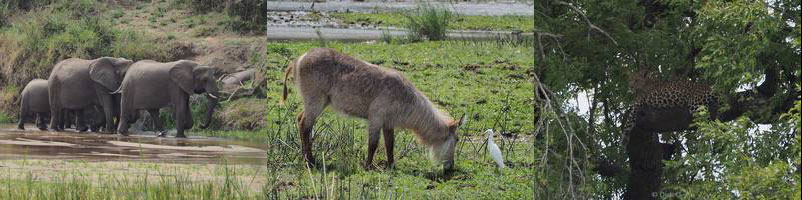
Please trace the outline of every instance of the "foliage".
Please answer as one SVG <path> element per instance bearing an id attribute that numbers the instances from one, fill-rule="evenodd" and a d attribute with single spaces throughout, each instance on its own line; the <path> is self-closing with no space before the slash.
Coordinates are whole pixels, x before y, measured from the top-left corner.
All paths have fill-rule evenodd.
<path id="1" fill-rule="evenodd" d="M 264 106 L 267 102 L 263 99 L 249 98 L 245 98 L 241 99 L 238 99 L 231 102 L 227 102 L 223 105 L 223 109 L 220 109 L 218 113 L 223 127 L 225 127 L 237 130 L 259 130 L 267 127 L 267 121 L 266 116 L 268 112 L 266 107 Z M 203 116 L 201 112 L 197 115 Z M 194 117 L 196 114 L 192 113 Z M 198 121 L 203 121 L 199 119 Z"/>
<path id="2" fill-rule="evenodd" d="M 447 31 L 450 27 L 449 24 L 454 15 L 451 11 L 445 8 L 427 4 L 421 4 L 414 10 L 404 15 L 407 20 L 404 24 L 404 26 L 410 33 L 410 37 L 416 40 L 425 38 L 433 41 L 446 39 L 447 35 Z"/>
<path id="3" fill-rule="evenodd" d="M 14 85 L 3 85 L 3 87 L 0 87 L 0 108 L 8 108 L 4 110 L 0 110 L 0 123 L 8 122 L 12 122 L 15 113 L 19 112 L 18 106 L 16 106 L 18 101 L 17 95 L 21 92 L 21 88 Z"/>
<path id="4" fill-rule="evenodd" d="M 573 0 L 550 0 L 535 3 L 536 64 L 535 73 L 557 99 L 559 109 L 574 123 L 566 125 L 565 129 L 574 129 L 588 149 L 569 149 L 564 138 L 552 136 L 535 145 L 541 150 L 556 153 L 545 157 L 546 161 L 557 163 L 542 170 L 551 172 L 538 178 L 544 183 L 544 196 L 592 196 L 602 199 L 620 197 L 626 189 L 628 160 L 620 128 L 629 109 L 634 103 L 634 96 L 628 87 L 628 73 L 640 68 L 646 68 L 663 80 L 683 79 L 711 85 L 722 102 L 737 91 L 752 90 L 765 79 L 765 69 L 776 69 L 779 74 L 777 93 L 770 101 L 777 105 L 799 88 L 795 86 L 800 79 L 800 0 L 758 1 L 685 1 L 681 0 L 651 1 Z M 794 195 L 798 186 L 799 165 L 793 163 L 799 150 L 797 136 L 791 130 L 795 122 L 786 118 L 779 120 L 774 115 L 769 128 L 745 117 L 732 122 L 709 122 L 697 121 L 697 130 L 660 134 L 660 142 L 675 143 L 681 145 L 673 160 L 668 161 L 663 176 L 663 194 L 687 198 L 715 199 L 720 198 L 781 198 Z M 566 169 L 572 165 L 564 159 L 578 159 L 580 163 L 595 163 L 594 167 L 583 167 L 585 171 L 573 173 L 586 174 L 584 182 L 571 182 Z M 600 165 L 596 161 L 604 161 L 621 168 L 623 175 L 599 176 L 596 170 Z M 571 188 L 593 188 L 589 190 L 564 190 Z M 748 110 L 754 113 L 762 111 Z"/>
<path id="5" fill-rule="evenodd" d="M 2 112 L 0 112 L 0 123 L 10 123 L 14 121 L 14 118 Z"/>
<path id="6" fill-rule="evenodd" d="M 798 165 L 800 155 L 798 153 L 801 146 L 798 135 L 799 113 L 798 107 L 786 113 L 783 121 L 769 128 L 760 128 L 755 124 L 744 117 L 730 123 L 714 121 L 709 121 L 705 111 L 699 112 L 696 117 L 696 124 L 700 131 L 700 135 L 686 135 L 688 155 L 678 155 L 679 158 L 668 162 L 666 176 L 671 183 L 665 187 L 663 194 L 668 194 L 685 199 L 711 199 L 734 198 L 757 199 L 771 198 L 790 199 L 798 196 L 800 181 Z"/>
<path id="7" fill-rule="evenodd" d="M 261 33 L 265 32 L 265 27 L 267 20 L 267 2 L 259 0 L 179 0 L 174 2 L 187 4 L 194 12 L 199 13 L 217 12 L 226 13 L 229 17 L 226 23 L 230 29 L 241 33 L 246 33 L 250 32 Z"/>

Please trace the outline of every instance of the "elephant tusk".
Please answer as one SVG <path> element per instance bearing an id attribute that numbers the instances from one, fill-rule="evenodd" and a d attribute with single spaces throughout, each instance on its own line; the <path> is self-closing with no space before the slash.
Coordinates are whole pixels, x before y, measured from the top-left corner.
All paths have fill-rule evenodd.
<path id="1" fill-rule="evenodd" d="M 208 95 L 214 99 L 218 99 L 218 97 L 210 93 L 207 93 Z"/>

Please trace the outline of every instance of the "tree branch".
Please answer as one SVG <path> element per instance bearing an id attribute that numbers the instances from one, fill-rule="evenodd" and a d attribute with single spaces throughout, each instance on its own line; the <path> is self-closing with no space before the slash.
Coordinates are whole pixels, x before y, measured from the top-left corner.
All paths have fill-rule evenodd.
<path id="1" fill-rule="evenodd" d="M 573 5 L 564 1 L 556 0 L 556 4 L 563 5 L 568 7 L 573 10 L 581 16 L 588 25 L 589 31 L 595 30 L 599 32 L 608 38 L 616 45 L 618 45 L 617 41 L 608 33 L 592 23 L 582 11 Z"/>

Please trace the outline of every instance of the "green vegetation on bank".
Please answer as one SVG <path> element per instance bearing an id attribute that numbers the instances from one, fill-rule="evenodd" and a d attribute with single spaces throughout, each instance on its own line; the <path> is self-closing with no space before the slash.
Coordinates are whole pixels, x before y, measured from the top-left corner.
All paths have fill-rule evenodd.
<path id="1" fill-rule="evenodd" d="M 534 32 L 534 18 L 531 16 L 466 16 L 458 15 L 453 17 L 449 25 L 449 29 L 454 30 L 485 30 L 508 31 L 513 31 Z M 404 13 L 394 12 L 386 13 L 331 13 L 330 15 L 341 23 L 348 24 L 356 24 L 375 25 L 381 27 L 385 26 L 398 27 L 404 27 L 406 20 Z"/>
<path id="2" fill-rule="evenodd" d="M 231 1 L 232 5 L 226 10 L 221 7 L 227 1 L 221 0 L 203 2 L 216 7 L 207 9 L 198 7 L 197 0 L 178 0 L 138 1 L 109 3 L 105 1 L 87 0 L 12 0 L 0 2 L 0 62 L 0 98 L 0 112 L 14 119 L 18 111 L 17 98 L 19 91 L 12 88 L 21 88 L 32 78 L 47 78 L 54 64 L 63 59 L 74 57 L 88 59 L 106 56 L 123 57 L 134 60 L 150 59 L 160 61 L 167 61 L 184 58 L 194 45 L 190 44 L 200 37 L 204 38 L 224 33 L 258 33 L 263 31 L 264 23 L 264 14 L 259 14 L 261 1 Z"/>

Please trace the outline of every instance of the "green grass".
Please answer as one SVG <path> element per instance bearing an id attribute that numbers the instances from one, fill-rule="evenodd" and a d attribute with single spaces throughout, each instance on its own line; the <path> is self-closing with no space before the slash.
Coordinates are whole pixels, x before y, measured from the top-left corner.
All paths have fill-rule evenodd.
<path id="1" fill-rule="evenodd" d="M 454 16 L 449 24 L 450 30 L 476 30 L 519 31 L 530 32 L 534 31 L 534 18 L 531 16 Z M 390 12 L 388 13 L 333 13 L 330 15 L 343 24 L 365 24 L 381 26 L 403 27 L 406 20 L 403 13 Z"/>
<path id="2" fill-rule="evenodd" d="M 12 123 L 14 119 L 14 118 L 6 114 L 7 113 L 0 112 L 0 123 Z"/>

